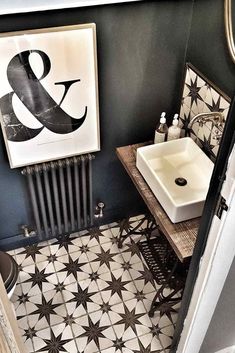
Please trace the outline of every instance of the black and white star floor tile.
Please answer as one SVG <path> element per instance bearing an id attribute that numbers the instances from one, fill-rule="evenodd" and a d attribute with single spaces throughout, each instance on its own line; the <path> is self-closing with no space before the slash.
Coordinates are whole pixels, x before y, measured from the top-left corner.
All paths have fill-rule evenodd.
<path id="1" fill-rule="evenodd" d="M 16 311 L 16 314 L 18 326 L 19 328 L 24 330 L 27 329 L 29 324 L 27 314 L 25 305 L 21 305 L 20 309 L 19 306 Z"/>
<path id="2" fill-rule="evenodd" d="M 123 224 L 131 225 L 135 222 L 143 218 L 145 216 L 143 215 L 140 215 L 131 217 L 127 220 L 126 219 L 124 224 L 123 222 L 123 221 L 114 222 L 114 223 L 110 225 L 110 229 L 114 237 L 118 237 L 120 233 L 120 224 Z"/>
<path id="3" fill-rule="evenodd" d="M 96 273 L 101 274 L 107 272 L 116 270 L 122 268 L 122 266 L 124 262 L 124 260 L 117 246 L 117 244 L 112 244 L 112 242 L 107 242 L 100 245 L 92 247 L 86 254 L 88 258 L 88 260 L 93 271 L 94 272 L 98 272 Z"/>
<path id="4" fill-rule="evenodd" d="M 86 254 L 79 251 L 77 251 L 77 252 L 60 256 L 57 259 L 54 264 L 56 272 L 57 275 L 60 283 L 69 284 L 74 282 L 78 282 L 83 280 L 89 278 L 90 274 L 91 274 L 92 270 L 88 261 Z"/>
<path id="5" fill-rule="evenodd" d="M 156 313 L 153 319 L 149 318 L 148 313 L 152 299 L 159 287 L 156 283 L 143 258 L 136 243 L 136 239 L 127 239 L 121 250 L 117 246 L 117 240 L 118 224 L 113 224 L 112 228 L 104 226 L 99 229 L 86 230 L 64 238 L 51 240 L 38 245 L 30 250 L 16 250 L 12 253 L 19 265 L 20 273 L 19 282 L 12 298 L 16 312 L 19 327 L 20 327 L 27 352 L 80 353 L 162 353 L 168 350 L 177 316 L 176 307 L 172 306 Z M 132 225 L 139 219 L 135 217 L 131 221 Z"/>
<path id="6" fill-rule="evenodd" d="M 36 330 L 28 325 L 27 328 L 23 329 L 20 328 L 20 332 L 22 339 L 23 343 L 25 347 L 26 352 L 33 352 L 34 350 L 34 348 L 32 338 L 36 336 Z"/>
<path id="7" fill-rule="evenodd" d="M 145 335 L 151 333 L 152 323 L 150 319 L 142 302 L 135 300 L 137 299 L 133 299 L 128 301 L 124 302 L 111 306 L 111 311 L 109 312 L 109 316 L 114 329 L 116 336 L 120 339 L 121 337 L 124 342 L 137 337 Z"/>
<path id="8" fill-rule="evenodd" d="M 42 330 L 36 332 L 36 336 L 32 339 L 35 352 L 40 353 L 50 353 L 48 352 L 59 353 L 63 352 L 68 353 L 75 353 L 79 352 L 78 348 L 77 348 L 71 328 L 64 323 Z"/>
<path id="9" fill-rule="evenodd" d="M 126 341 L 126 342 L 122 340 L 122 338 L 114 340 L 113 343 L 113 347 L 107 348 L 109 349 L 102 350 L 102 353 L 162 353 L 164 352 L 160 343 L 157 339 L 150 334 L 148 334 L 143 336 Z"/>
<path id="10" fill-rule="evenodd" d="M 143 336 L 142 336 L 125 342 L 124 348 L 123 349 L 123 353 L 158 353 L 163 352 L 162 347 L 159 341 L 152 334 L 148 334 Z"/>
<path id="11" fill-rule="evenodd" d="M 50 253 L 58 257 L 61 256 L 65 255 L 69 253 L 70 254 L 77 251 L 78 249 L 82 244 L 81 239 L 80 232 L 76 233 L 74 233 L 69 236 L 64 236 L 56 239 L 50 240 L 49 249 L 50 249 Z"/>
<path id="12" fill-rule="evenodd" d="M 18 265 L 22 267 L 28 266 L 37 263 L 48 260 L 47 259 L 47 255 L 48 257 L 50 255 L 50 251 L 48 245 L 44 246 L 43 246 L 36 244 L 35 245 L 31 245 L 24 248 L 17 249 L 15 252 L 15 259 Z"/>
<path id="13" fill-rule="evenodd" d="M 86 235 L 81 238 L 83 245 L 88 247 L 88 249 L 89 249 L 100 244 L 104 244 L 111 241 L 112 237 L 113 237 L 112 233 L 110 229 L 106 227 L 103 229 L 102 230 L 101 227 L 98 230 L 97 228 L 91 229 L 89 230 L 89 234 Z"/>
<path id="14" fill-rule="evenodd" d="M 15 312 L 16 314 L 18 325 L 18 327 L 23 329 L 26 328 L 27 330 L 28 323 L 27 319 L 26 304 L 25 304 L 28 299 L 28 295 L 27 294 L 25 295 L 22 291 L 21 284 L 17 284 L 15 291 L 11 298 L 11 302 L 13 303 Z"/>
<path id="15" fill-rule="evenodd" d="M 54 264 L 47 261 L 36 263 L 22 268 L 19 275 L 19 279 L 18 279 L 21 284 L 22 289 L 23 293 L 32 296 L 36 295 L 41 292 L 45 292 L 54 289 L 56 284 L 58 283 L 58 280 L 55 269 Z"/>
<path id="16" fill-rule="evenodd" d="M 116 338 L 115 334 L 113 329 L 108 315 L 100 311 L 98 311 L 87 315 L 76 319 L 74 324 L 72 325 L 73 331 L 76 337 L 76 342 L 80 352 L 83 353 L 99 352 L 103 350 L 113 346 L 113 342 Z"/>
<path id="17" fill-rule="evenodd" d="M 55 290 L 51 290 L 53 291 L 48 291 L 44 293 L 38 294 L 39 295 L 29 297 L 27 302 L 25 303 L 26 307 L 26 311 L 30 325 L 34 327 L 37 331 L 60 323 L 64 321 L 64 318 L 67 314 L 66 307 L 65 307 L 63 298 L 61 293 Z"/>
<path id="18" fill-rule="evenodd" d="M 89 279 L 81 281 L 66 285 L 62 293 L 65 302 L 68 315 L 72 315 L 75 318 L 88 314 L 88 315 L 92 312 L 100 310 L 103 303 L 102 298 L 97 285 L 95 281 L 92 281 Z"/>
<path id="19" fill-rule="evenodd" d="M 97 278 L 97 283 L 103 300 L 110 305 L 112 305 L 131 299 L 135 297 L 135 286 L 131 278 L 129 273 L 123 269 L 119 269 L 114 271 L 110 271 L 102 274 Z"/>
<path id="20" fill-rule="evenodd" d="M 168 349 L 170 349 L 171 344 L 173 336 L 174 330 L 172 324 L 161 329 L 158 338 L 159 336 L 159 339 L 163 348 L 167 350 Z"/>

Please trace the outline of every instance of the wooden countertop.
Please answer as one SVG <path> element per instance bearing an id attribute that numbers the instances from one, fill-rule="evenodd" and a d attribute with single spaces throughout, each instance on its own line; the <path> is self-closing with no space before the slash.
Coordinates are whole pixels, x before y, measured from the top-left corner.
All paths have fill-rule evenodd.
<path id="1" fill-rule="evenodd" d="M 156 221 L 162 231 L 168 240 L 180 261 L 183 262 L 192 256 L 193 251 L 199 226 L 200 218 L 197 218 L 174 224 L 170 220 L 166 213 L 163 209 L 140 173 L 136 167 L 136 148 L 151 144 L 149 143 L 143 143 L 116 148 L 117 155 L 136 187 Z"/>

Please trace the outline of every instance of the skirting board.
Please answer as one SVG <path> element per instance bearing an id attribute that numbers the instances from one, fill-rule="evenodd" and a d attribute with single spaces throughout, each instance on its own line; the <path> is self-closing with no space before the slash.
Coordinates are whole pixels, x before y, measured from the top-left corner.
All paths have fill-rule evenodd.
<path id="1" fill-rule="evenodd" d="M 26 237 L 22 234 L 19 234 L 8 238 L 0 239 L 0 250 L 5 251 L 7 251 L 15 249 L 29 245 L 31 245 L 38 242 L 38 237 L 36 236 Z"/>

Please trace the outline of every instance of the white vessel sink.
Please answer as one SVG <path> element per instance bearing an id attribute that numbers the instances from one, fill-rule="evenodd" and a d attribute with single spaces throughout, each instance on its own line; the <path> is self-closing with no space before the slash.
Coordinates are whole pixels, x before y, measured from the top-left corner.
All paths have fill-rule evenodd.
<path id="1" fill-rule="evenodd" d="M 201 216 L 210 181 L 211 176 L 214 165 L 211 161 L 191 138 L 187 137 L 185 138 L 138 148 L 137 151 L 136 165 L 142 175 L 172 222 L 175 223 Z M 186 185 L 179 185 L 176 183 L 184 184 L 186 180 Z M 183 178 L 182 180 L 176 178 Z"/>

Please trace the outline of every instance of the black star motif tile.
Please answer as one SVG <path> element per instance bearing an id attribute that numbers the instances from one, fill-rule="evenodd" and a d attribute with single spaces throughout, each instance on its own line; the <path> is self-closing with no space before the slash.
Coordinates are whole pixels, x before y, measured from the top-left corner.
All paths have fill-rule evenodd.
<path id="1" fill-rule="evenodd" d="M 26 309 L 26 305 L 24 304 L 22 304 L 17 307 L 15 305 L 17 303 L 14 303 L 14 308 L 15 310 L 17 321 L 18 327 L 21 329 L 26 330 L 28 327 L 28 319 Z"/>
<path id="2" fill-rule="evenodd" d="M 165 353 L 161 344 L 157 339 L 150 334 L 148 334 L 125 342 L 125 352 L 128 353 Z"/>
<path id="3" fill-rule="evenodd" d="M 40 353 L 59 353 L 63 352 L 67 353 L 78 352 L 78 348 L 77 347 L 70 327 L 63 323 L 43 330 L 37 331 L 37 337 L 33 337 L 33 341 L 35 352 Z"/>
<path id="4" fill-rule="evenodd" d="M 112 312 L 110 312 L 110 317 L 115 333 L 118 338 L 122 338 L 125 341 L 132 339 L 136 337 L 151 333 L 152 323 L 144 306 L 142 302 L 135 300 L 137 299 L 133 299 L 128 301 L 117 304 L 112 306 Z"/>
<path id="5" fill-rule="evenodd" d="M 102 233 L 98 228 L 92 228 L 94 229 L 89 229 L 89 233 L 88 231 L 81 239 L 82 241 L 82 245 L 84 249 L 87 249 L 87 251 L 91 248 L 95 246 L 97 246 L 104 241 L 105 243 L 105 238 Z M 81 245 L 80 246 L 81 248 Z"/>
<path id="6" fill-rule="evenodd" d="M 186 84 L 189 90 L 188 96 L 191 98 L 191 105 L 193 105 L 194 101 L 197 105 L 198 100 L 200 100 L 202 99 L 199 93 L 200 89 L 200 85 L 199 87 L 197 81 L 197 77 L 196 75 L 194 82 L 192 79 L 190 83 L 191 84 Z"/>
<path id="7" fill-rule="evenodd" d="M 25 349 L 26 352 L 29 353 L 34 352 L 34 349 L 33 342 L 32 338 L 35 337 L 34 334 L 34 329 L 30 327 L 29 327 L 24 330 L 23 329 L 19 329 L 21 336 Z M 35 333 L 36 335 L 36 330 Z"/>
<path id="8" fill-rule="evenodd" d="M 75 318 L 73 314 L 68 314 L 63 317 L 63 322 L 64 322 L 66 326 L 73 326 L 71 325 L 75 323 Z M 66 308 L 67 310 L 67 307 Z"/>
<path id="9" fill-rule="evenodd" d="M 84 245 L 88 245 L 89 248 L 95 246 L 99 244 L 103 244 L 109 242 L 112 237 L 112 233 L 110 229 L 104 227 L 104 229 L 102 229 L 94 228 L 89 230 L 89 236 L 81 238 Z"/>
<path id="10" fill-rule="evenodd" d="M 131 272 L 135 274 L 135 280 L 139 281 L 142 280 L 143 280 L 145 285 L 149 283 L 154 287 L 152 288 L 156 288 L 156 283 L 154 278 L 152 274 L 149 269 L 148 269 L 146 265 L 143 265 L 143 269 L 138 269 L 140 270 Z"/>
<path id="11" fill-rule="evenodd" d="M 63 297 L 65 301 L 68 314 L 72 314 L 76 318 L 88 314 L 95 311 L 100 310 L 102 304 L 103 304 L 100 292 L 99 291 L 97 285 L 95 281 L 91 281 L 89 279 L 78 282 L 76 282 L 66 286 L 63 292 Z"/>
<path id="12" fill-rule="evenodd" d="M 56 255 L 57 257 L 65 255 L 69 253 L 76 252 L 78 249 L 79 248 L 75 245 L 74 244 L 75 238 L 76 240 L 76 235 L 70 235 L 72 236 L 67 235 L 66 236 L 60 237 L 56 239 L 51 240 L 50 243 L 49 248 L 50 246 L 50 252 L 52 255 Z"/>
<path id="13" fill-rule="evenodd" d="M 47 261 L 50 263 L 55 263 L 57 260 L 57 256 L 55 254 L 51 254 L 47 256 Z"/>
<path id="14" fill-rule="evenodd" d="M 174 326 L 170 325 L 170 326 L 165 327 L 161 329 L 161 333 L 159 335 L 159 339 L 163 348 L 167 350 L 168 349 L 170 349 L 174 332 Z"/>
<path id="15" fill-rule="evenodd" d="M 136 289 L 132 280 L 130 276 L 127 272 L 122 269 L 118 269 L 120 270 L 111 271 L 101 274 L 97 280 L 98 287 L 101 292 L 102 299 L 107 303 L 109 303 L 109 305 L 113 305 L 122 301 L 128 300 L 134 298 Z"/>
<path id="16" fill-rule="evenodd" d="M 35 295 L 40 292 L 45 292 L 53 289 L 58 282 L 57 277 L 55 273 L 55 269 L 53 264 L 47 261 L 36 263 L 29 266 L 23 267 L 19 274 L 18 280 L 21 284 L 23 294 L 27 294 L 27 295 L 31 296 Z"/>
<path id="17" fill-rule="evenodd" d="M 117 244 L 112 244 L 112 242 L 107 242 L 100 245 L 90 248 L 90 249 L 86 254 L 90 263 L 93 272 L 97 272 L 99 274 L 107 272 L 116 270 L 121 268 L 124 261 L 122 256 L 119 251 Z"/>
<path id="18" fill-rule="evenodd" d="M 132 217 L 131 217 L 125 220 L 117 221 L 119 222 L 114 223 L 110 229 L 113 236 L 114 237 L 118 237 L 120 233 L 120 226 L 122 226 L 125 234 L 127 233 L 130 228 L 133 228 L 133 224 L 144 217 L 144 215 L 140 215 Z"/>
<path id="19" fill-rule="evenodd" d="M 37 262 L 38 263 L 44 261 L 46 261 L 48 256 L 50 255 L 50 251 L 48 247 L 49 246 L 41 246 L 37 244 L 33 244 L 35 245 L 26 246 L 25 248 L 17 249 L 17 251 L 15 257 L 16 262 L 23 267 L 28 266 Z"/>
<path id="20" fill-rule="evenodd" d="M 27 329 L 23 330 L 21 330 L 22 334 L 22 337 L 26 339 L 26 340 L 30 339 L 34 339 L 32 338 L 36 337 L 37 329 L 36 331 L 35 327 L 30 327 L 30 325 Z"/>
<path id="21" fill-rule="evenodd" d="M 133 280 L 139 279 L 139 278 L 143 277 L 143 273 L 147 272 L 146 276 L 147 276 L 152 279 L 152 277 L 149 273 L 149 271 L 146 264 L 143 262 L 140 262 L 132 264 L 129 270 L 130 275 Z M 151 283 L 153 283 L 152 281 Z"/>
<path id="22" fill-rule="evenodd" d="M 79 251 L 76 252 L 68 254 L 58 257 L 56 262 L 54 264 L 59 281 L 61 283 L 67 284 L 83 280 L 89 277 L 89 276 L 92 271 L 86 255 L 86 254 L 82 253 Z"/>
<path id="23" fill-rule="evenodd" d="M 215 161 L 216 157 L 216 156 L 213 151 L 214 146 L 215 147 L 212 143 L 211 145 L 211 138 L 210 136 L 208 140 L 204 134 L 203 139 L 199 139 L 201 147 L 201 148 L 206 155 L 210 158 Z"/>
<path id="24" fill-rule="evenodd" d="M 26 310 L 30 324 L 37 330 L 40 330 L 57 324 L 63 322 L 63 318 L 67 313 L 61 293 L 58 293 L 54 290 L 39 294 L 35 296 L 30 297 L 28 302 L 26 304 Z"/>
<path id="25" fill-rule="evenodd" d="M 129 243 L 125 243 L 123 246 L 121 253 L 125 262 L 130 262 L 131 264 L 135 263 L 142 262 L 142 256 L 138 246 L 131 238 Z"/>
<path id="26" fill-rule="evenodd" d="M 92 313 L 88 316 L 81 317 L 77 319 L 76 327 L 73 327 L 74 332 L 76 337 L 77 346 L 79 347 L 79 351 L 84 353 L 97 352 L 109 348 L 113 346 L 113 342 L 116 338 L 115 334 L 111 325 L 108 315 L 99 311 Z"/>

